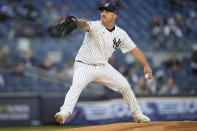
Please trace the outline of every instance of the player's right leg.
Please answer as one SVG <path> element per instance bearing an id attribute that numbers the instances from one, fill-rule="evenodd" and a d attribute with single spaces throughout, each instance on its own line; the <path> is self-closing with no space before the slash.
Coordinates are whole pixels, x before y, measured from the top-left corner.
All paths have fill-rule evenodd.
<path id="1" fill-rule="evenodd" d="M 74 73 L 73 78 L 72 85 L 67 93 L 65 98 L 64 103 L 60 109 L 60 112 L 57 112 L 55 115 L 57 122 L 61 123 L 59 124 L 64 124 L 65 120 L 67 119 L 70 114 L 72 114 L 74 107 L 75 106 L 80 95 L 82 91 L 88 84 L 89 83 L 94 79 L 96 73 L 94 71 L 89 65 L 86 65 L 82 63 L 76 62 L 74 68 Z"/>

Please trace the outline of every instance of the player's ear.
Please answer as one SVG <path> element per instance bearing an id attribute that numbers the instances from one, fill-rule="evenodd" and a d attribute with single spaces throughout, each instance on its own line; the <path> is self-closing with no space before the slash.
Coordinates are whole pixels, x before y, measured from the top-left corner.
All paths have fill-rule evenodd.
<path id="1" fill-rule="evenodd" d="M 116 15 L 118 14 L 114 14 L 113 18 L 114 16 L 114 20 L 116 20 L 118 16 Z"/>

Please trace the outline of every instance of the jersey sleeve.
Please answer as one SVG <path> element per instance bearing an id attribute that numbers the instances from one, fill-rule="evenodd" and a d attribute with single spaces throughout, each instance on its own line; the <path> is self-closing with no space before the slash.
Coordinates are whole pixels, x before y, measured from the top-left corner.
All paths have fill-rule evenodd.
<path id="1" fill-rule="evenodd" d="M 87 33 L 92 34 L 93 34 L 93 35 L 98 33 L 100 26 L 98 21 L 89 21 L 87 22 L 90 28 L 89 32 Z"/>
<path id="2" fill-rule="evenodd" d="M 119 47 L 122 52 L 125 53 L 129 51 L 130 51 L 136 47 L 135 43 L 132 41 L 126 32 L 123 32 L 123 38 L 122 42 Z"/>

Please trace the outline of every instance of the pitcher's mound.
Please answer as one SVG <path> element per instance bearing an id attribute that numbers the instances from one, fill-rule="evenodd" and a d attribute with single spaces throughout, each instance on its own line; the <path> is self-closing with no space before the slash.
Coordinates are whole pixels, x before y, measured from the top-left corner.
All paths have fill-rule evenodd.
<path id="1" fill-rule="evenodd" d="M 172 122 L 172 121 L 170 122 L 160 122 L 142 123 L 120 123 L 105 125 L 96 126 L 92 126 L 77 128 L 67 129 L 61 130 L 57 130 L 60 131 L 197 131 L 197 122 L 195 121 L 176 121 Z"/>

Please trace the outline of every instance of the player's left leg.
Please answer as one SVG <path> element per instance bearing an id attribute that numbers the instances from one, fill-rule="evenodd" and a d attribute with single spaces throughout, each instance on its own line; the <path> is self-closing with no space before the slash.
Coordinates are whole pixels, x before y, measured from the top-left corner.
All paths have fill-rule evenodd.
<path id="1" fill-rule="evenodd" d="M 115 91 L 121 93 L 125 102 L 127 103 L 131 110 L 131 114 L 132 114 L 136 122 L 149 122 L 150 120 L 147 116 L 143 115 L 143 114 L 135 96 L 132 90 L 130 85 L 124 76 L 121 74 L 116 70 L 109 64 L 104 66 L 102 67 L 104 68 L 100 68 L 100 72 L 99 76 L 96 81 L 98 83 L 102 84 Z"/>

